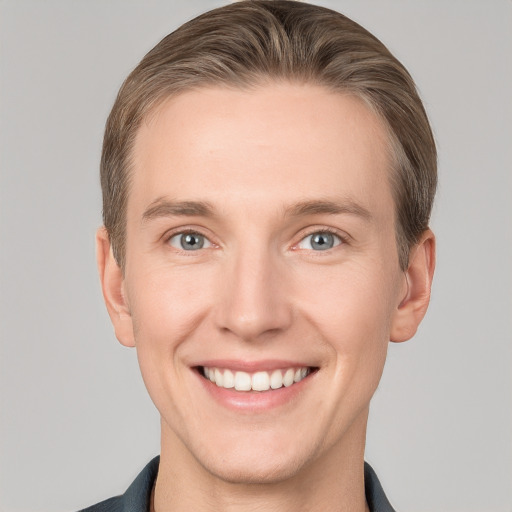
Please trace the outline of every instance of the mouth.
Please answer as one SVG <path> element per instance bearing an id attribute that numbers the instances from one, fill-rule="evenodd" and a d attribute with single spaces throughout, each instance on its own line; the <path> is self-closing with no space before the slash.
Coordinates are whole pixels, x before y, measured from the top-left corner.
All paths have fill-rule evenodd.
<path id="1" fill-rule="evenodd" d="M 258 371 L 254 372 L 236 371 L 225 368 L 215 367 L 199 366 L 197 369 L 200 375 L 212 383 L 219 388 L 228 389 L 241 392 L 268 392 L 291 387 L 300 382 L 317 370 L 317 368 L 308 366 L 283 368 L 270 371 Z"/>

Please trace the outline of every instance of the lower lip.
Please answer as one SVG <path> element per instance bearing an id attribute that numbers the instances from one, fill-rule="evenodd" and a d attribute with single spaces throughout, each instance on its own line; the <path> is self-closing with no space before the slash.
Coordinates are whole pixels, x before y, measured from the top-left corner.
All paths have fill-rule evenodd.
<path id="1" fill-rule="evenodd" d="M 237 391 L 233 388 L 229 389 L 217 386 L 208 379 L 204 378 L 199 372 L 195 372 L 203 387 L 213 398 L 218 403 L 227 408 L 239 411 L 248 412 L 262 412 L 288 404 L 296 400 L 304 391 L 314 374 L 310 374 L 300 381 L 288 387 L 282 387 L 278 389 L 259 392 L 260 391 Z"/>

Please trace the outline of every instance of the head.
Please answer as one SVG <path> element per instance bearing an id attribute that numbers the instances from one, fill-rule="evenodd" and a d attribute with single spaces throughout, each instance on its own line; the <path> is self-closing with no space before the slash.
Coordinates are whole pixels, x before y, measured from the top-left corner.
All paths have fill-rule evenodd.
<path id="1" fill-rule="evenodd" d="M 426 310 L 434 265 L 434 240 L 427 223 L 435 184 L 435 151 L 428 123 L 410 76 L 377 39 L 339 13 L 301 3 L 259 1 L 236 3 L 200 16 L 161 41 L 125 81 L 108 121 L 102 163 L 105 227 L 99 234 L 99 266 L 106 303 L 120 342 L 135 347 L 146 386 L 162 417 L 162 453 L 171 452 L 182 473 L 194 468 L 188 481 L 198 481 L 198 473 L 240 483 L 279 482 L 321 468 L 332 469 L 362 461 L 368 406 L 382 373 L 389 340 L 404 341 L 413 335 Z"/>
<path id="2" fill-rule="evenodd" d="M 104 223 L 110 238 L 114 255 L 122 269 L 125 263 L 126 211 L 133 169 L 132 156 L 135 139 L 142 122 L 166 99 L 181 92 L 208 86 L 222 85 L 245 90 L 272 81 L 320 85 L 334 92 L 349 93 L 358 97 L 381 119 L 386 129 L 391 158 L 390 181 L 396 209 L 396 239 L 401 270 L 407 269 L 410 250 L 428 227 L 437 180 L 437 163 L 435 143 L 425 111 L 410 74 L 378 39 L 352 20 L 332 10 L 299 2 L 263 0 L 240 2 L 211 11 L 185 24 L 165 38 L 148 53 L 123 84 L 107 122 L 101 164 Z"/>

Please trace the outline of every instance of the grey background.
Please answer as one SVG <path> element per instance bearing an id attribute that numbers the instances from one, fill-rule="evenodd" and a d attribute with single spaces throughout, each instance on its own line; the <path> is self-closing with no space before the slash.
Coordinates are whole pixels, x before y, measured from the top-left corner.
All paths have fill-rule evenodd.
<path id="1" fill-rule="evenodd" d="M 225 1 L 118 0 L 0 0 L 0 145 L 1 171 L 0 200 L 0 406 L 0 511 L 71 511 L 123 491 L 146 462 L 159 451 L 159 420 L 139 377 L 135 352 L 117 344 L 102 302 L 95 266 L 94 233 L 100 222 L 100 197 L 97 173 L 103 125 L 118 88 L 127 73 L 157 41 L 188 18 Z M 400 511 L 503 512 L 512 510 L 512 206 L 512 103 L 511 98 L 512 2 L 507 0 L 478 1 L 326 0 L 323 4 L 346 13 L 380 37 L 413 73 L 423 97 L 440 147 L 440 188 L 432 223 L 438 238 L 438 265 L 430 310 L 415 340 L 391 347 L 385 375 L 374 401 L 369 427 L 367 459 L 374 465 L 392 502 Z"/>

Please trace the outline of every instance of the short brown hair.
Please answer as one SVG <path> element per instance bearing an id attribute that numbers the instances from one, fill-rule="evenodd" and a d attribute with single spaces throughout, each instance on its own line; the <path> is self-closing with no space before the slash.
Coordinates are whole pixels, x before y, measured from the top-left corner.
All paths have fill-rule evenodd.
<path id="1" fill-rule="evenodd" d="M 361 98 L 383 120 L 388 131 L 393 162 L 391 180 L 396 209 L 396 233 L 400 267 L 405 270 L 408 265 L 409 251 L 428 227 L 437 180 L 437 160 L 435 143 L 426 114 L 412 78 L 404 67 L 379 40 L 359 25 L 338 12 L 301 2 L 281 0 L 246 0 L 210 11 L 186 23 L 167 36 L 146 55 L 122 85 L 106 125 L 101 163 L 101 180 L 103 196 L 103 218 L 117 263 L 124 269 L 125 261 L 126 206 L 130 186 L 132 149 L 141 121 L 164 99 L 181 91 L 210 85 L 225 84 L 241 88 L 249 87 L 270 79 L 323 85 L 331 90 L 352 93 Z"/>

